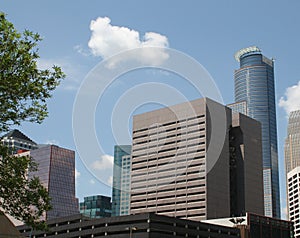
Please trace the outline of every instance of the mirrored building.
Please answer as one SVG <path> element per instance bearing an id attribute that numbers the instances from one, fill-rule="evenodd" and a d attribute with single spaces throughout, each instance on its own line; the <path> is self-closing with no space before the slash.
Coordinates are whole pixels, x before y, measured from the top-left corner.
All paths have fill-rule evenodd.
<path id="1" fill-rule="evenodd" d="M 30 151 L 30 155 L 38 164 L 38 171 L 29 175 L 31 176 L 35 175 L 35 176 L 39 177 L 41 182 L 47 189 L 51 198 L 52 210 L 48 211 L 45 218 L 48 220 L 49 219 L 71 215 L 79 213 L 78 205 L 78 201 L 75 195 L 75 152 L 71 150 L 63 148 L 53 145 L 45 145 L 37 149 Z"/>
<path id="2" fill-rule="evenodd" d="M 130 211 L 130 186 L 131 156 L 131 145 L 116 145 L 114 148 L 114 157 L 113 176 L 112 199 L 112 216 L 128 215 Z"/>
<path id="3" fill-rule="evenodd" d="M 236 70 L 234 74 L 235 92 L 235 103 L 246 102 L 247 106 L 247 115 L 260 122 L 262 127 L 262 140 L 263 162 L 264 193 L 265 215 L 280 218 L 280 199 L 278 167 L 277 131 L 276 120 L 274 70 L 274 61 L 262 55 L 261 51 L 258 47 L 254 46 L 239 50 L 235 55 L 235 59 L 239 62 L 240 68 Z"/>
<path id="4" fill-rule="evenodd" d="M 96 196 L 92 196 L 84 197 L 84 201 L 79 204 L 80 209 L 80 213 L 81 213 L 85 216 L 92 218 L 96 218 L 109 217 L 111 216 L 111 198 L 106 196 L 100 195 L 94 195 Z"/>

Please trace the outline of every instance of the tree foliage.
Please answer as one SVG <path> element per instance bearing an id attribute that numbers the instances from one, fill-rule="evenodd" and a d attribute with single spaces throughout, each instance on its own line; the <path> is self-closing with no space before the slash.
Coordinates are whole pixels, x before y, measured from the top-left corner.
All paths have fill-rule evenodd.
<path id="1" fill-rule="evenodd" d="M 0 145 L 0 207 L 7 213 L 19 220 L 23 220 L 29 225 L 37 229 L 46 229 L 46 223 L 40 219 L 44 214 L 47 211 L 51 209 L 50 200 L 47 190 L 41 183 L 38 177 L 28 177 L 29 174 L 37 171 L 37 164 L 28 156 L 23 156 L 11 155 L 7 147 Z"/>
<path id="2" fill-rule="evenodd" d="M 47 107 L 46 100 L 51 97 L 51 93 L 59 84 L 60 80 L 64 75 L 60 67 L 54 66 L 50 69 L 40 70 L 37 66 L 38 53 L 37 44 L 41 39 L 40 35 L 27 30 L 20 34 L 14 27 L 14 25 L 5 18 L 5 14 L 0 12 L 0 99 L 0 131 L 4 131 L 13 125 L 20 125 L 21 122 L 27 121 L 41 123 L 47 115 Z"/>
<path id="3" fill-rule="evenodd" d="M 17 31 L 12 23 L 7 20 L 5 14 L 0 12 L 0 133 L 7 131 L 13 126 L 19 125 L 25 121 L 41 123 L 47 115 L 47 99 L 51 97 L 53 91 L 65 76 L 60 67 L 54 66 L 50 69 L 43 70 L 38 68 L 37 61 L 39 57 L 37 45 L 41 38 L 39 34 L 26 30 L 21 33 Z M 50 199 L 47 191 L 42 185 L 40 181 L 37 177 L 27 178 L 28 173 L 37 170 L 37 166 L 29 156 L 17 156 L 11 155 L 8 149 L 4 145 L 0 145 L 0 207 L 7 213 L 33 227 L 39 229 L 45 229 L 45 223 L 38 221 L 40 217 L 51 208 L 50 203 Z"/>

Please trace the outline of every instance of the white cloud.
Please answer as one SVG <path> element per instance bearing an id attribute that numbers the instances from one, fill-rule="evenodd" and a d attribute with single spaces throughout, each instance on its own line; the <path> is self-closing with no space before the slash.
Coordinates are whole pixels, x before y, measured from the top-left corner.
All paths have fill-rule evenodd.
<path id="1" fill-rule="evenodd" d="M 55 145 L 59 145 L 59 141 L 58 141 L 54 139 L 49 139 L 51 140 L 48 140 L 44 143 L 46 144 Z"/>
<path id="2" fill-rule="evenodd" d="M 75 167 L 75 184 L 77 185 L 78 184 L 78 180 L 81 174 Z"/>
<path id="3" fill-rule="evenodd" d="M 285 92 L 285 96 L 280 98 L 279 102 L 279 106 L 283 108 L 286 112 L 288 116 L 290 112 L 300 109 L 300 80 L 297 85 L 293 85 L 293 86 L 287 88 Z"/>
<path id="4" fill-rule="evenodd" d="M 84 49 L 82 45 L 76 45 L 75 47 L 74 45 L 74 50 L 78 52 L 80 54 L 84 56 L 90 56 L 91 54 L 88 50 Z"/>
<path id="5" fill-rule="evenodd" d="M 75 167 L 75 180 L 77 181 L 81 174 Z"/>
<path id="6" fill-rule="evenodd" d="M 113 167 L 113 163 L 114 157 L 110 155 L 103 155 L 98 159 L 100 160 L 97 160 L 92 163 L 92 167 L 96 170 L 103 170 L 112 169 Z"/>
<path id="7" fill-rule="evenodd" d="M 282 207 L 281 210 L 281 218 L 283 219 L 287 219 L 288 217 L 288 210 L 286 206 L 284 207 Z"/>
<path id="8" fill-rule="evenodd" d="M 91 183 L 89 184 L 95 184 L 95 180 L 93 179 L 92 178 L 89 182 Z"/>
<path id="9" fill-rule="evenodd" d="M 90 29 L 92 33 L 91 37 L 88 43 L 89 48 L 90 48 L 93 55 L 102 57 L 104 59 L 117 54 L 123 51 L 138 48 L 144 49 L 134 54 L 127 53 L 129 54 L 124 58 L 120 58 L 116 57 L 114 62 L 109 63 L 108 67 L 113 68 L 116 63 L 127 60 L 134 60 L 152 65 L 159 65 L 168 58 L 168 54 L 162 49 L 169 46 L 167 37 L 157 33 L 153 32 L 146 32 L 141 40 L 140 35 L 139 32 L 129 28 L 120 26 L 115 26 L 111 25 L 111 20 L 107 17 L 100 17 L 95 20 L 92 20 L 90 24 Z M 161 50 L 152 50 L 150 47 L 155 47 L 161 47 Z"/>
<path id="10" fill-rule="evenodd" d="M 108 185 L 112 186 L 113 184 L 113 176 L 109 176 L 107 183 Z"/>

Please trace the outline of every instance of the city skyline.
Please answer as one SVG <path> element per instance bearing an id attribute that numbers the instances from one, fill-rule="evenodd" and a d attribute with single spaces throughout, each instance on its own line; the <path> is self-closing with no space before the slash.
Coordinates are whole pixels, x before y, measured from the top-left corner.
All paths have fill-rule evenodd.
<path id="1" fill-rule="evenodd" d="M 212 75 L 221 92 L 225 103 L 233 103 L 233 74 L 236 64 L 233 55 L 238 49 L 252 45 L 258 45 L 266 55 L 275 57 L 276 92 L 277 98 L 276 102 L 278 123 L 280 169 L 281 189 L 285 188 L 285 181 L 283 161 L 283 146 L 287 123 L 285 110 L 278 106 L 279 102 L 289 111 L 292 106 L 286 99 L 280 100 L 286 94 L 293 94 L 293 89 L 297 88 L 299 77 L 297 66 L 299 34 L 294 30 L 299 22 L 297 11 L 300 3 L 296 1 L 286 4 L 279 1 L 263 2 L 241 3 L 237 1 L 184 4 L 179 2 L 174 2 L 171 11 L 167 3 L 154 2 L 144 5 L 134 0 L 128 3 L 118 3 L 120 7 L 116 8 L 114 3 L 98 3 L 94 0 L 88 4 L 81 3 L 63 6 L 67 3 L 54 2 L 41 4 L 29 1 L 25 3 L 10 1 L 3 1 L 2 9 L 19 30 L 28 29 L 38 32 L 45 38 L 40 47 L 41 58 L 40 64 L 45 66 L 54 63 L 62 66 L 68 76 L 49 102 L 50 117 L 41 125 L 34 125 L 24 124 L 19 128 L 33 140 L 43 143 L 49 142 L 76 150 L 72 136 L 72 105 L 81 81 L 89 70 L 99 62 L 101 58 L 93 55 L 87 43 L 91 36 L 90 23 L 98 18 L 107 16 L 111 21 L 110 25 L 128 28 L 140 33 L 141 37 L 148 32 L 155 32 L 167 37 L 167 41 L 169 46 L 188 54 L 200 62 Z M 77 194 L 80 199 L 90 194 L 97 188 L 97 193 L 110 194 L 110 187 L 102 183 L 109 184 L 109 179 L 112 173 L 112 164 L 113 146 L 116 144 L 110 132 L 96 125 L 96 130 L 107 156 L 103 159 L 96 160 L 96 165 L 102 166 L 106 171 L 97 168 L 94 173 L 105 175 L 102 182 L 97 181 L 86 169 L 80 158 L 76 154 L 77 178 Z M 114 103 L 124 91 L 140 82 L 148 82 L 152 80 L 169 83 L 178 88 L 191 100 L 201 97 L 191 87 L 187 86 L 180 81 L 178 76 L 146 71 L 147 72 L 134 72 L 121 78 L 113 85 L 117 90 L 105 95 L 104 99 L 112 101 L 105 104 L 104 108 L 99 108 L 97 119 L 102 121 L 106 127 L 111 122 L 108 118 Z M 244 19 L 244 14 L 249 15 L 253 12 L 257 13 L 255 18 Z M 281 202 L 284 209 L 285 191 L 281 190 Z M 267 32 L 263 23 L 270 23 Z M 69 13 L 62 9 L 70 9 Z M 152 18 L 154 10 L 156 18 Z M 110 175 L 104 174 L 110 170 Z M 148 108 L 136 112 L 143 112 Z M 295 85 L 294 88 L 286 89 Z M 80 186 L 86 184 L 90 186 Z"/>

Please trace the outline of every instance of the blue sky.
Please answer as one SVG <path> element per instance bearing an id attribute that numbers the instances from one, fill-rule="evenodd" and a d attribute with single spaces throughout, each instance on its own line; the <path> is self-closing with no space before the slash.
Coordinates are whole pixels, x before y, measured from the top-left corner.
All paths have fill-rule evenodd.
<path id="1" fill-rule="evenodd" d="M 256 0 L 248 1 L 231 0 L 223 1 L 218 0 L 202 1 L 131 1 L 97 1 L 93 0 L 85 1 L 32 1 L 1 0 L 1 9 L 18 30 L 29 29 L 39 33 L 44 39 L 39 46 L 41 59 L 39 63 L 42 67 L 54 64 L 61 65 L 68 76 L 54 94 L 53 98 L 49 102 L 49 117 L 40 125 L 24 123 L 20 129 L 31 138 L 39 143 L 51 142 L 70 149 L 76 150 L 72 129 L 72 117 L 73 105 L 79 86 L 89 71 L 93 69 L 102 59 L 112 53 L 110 48 L 105 49 L 87 45 L 93 35 L 90 26 L 92 20 L 96 21 L 98 17 L 108 17 L 111 21 L 107 27 L 116 26 L 116 32 L 123 27 L 139 33 L 140 43 L 147 41 L 145 33 L 150 32 L 157 33 L 154 40 L 163 46 L 167 44 L 172 48 L 184 52 L 195 59 L 204 66 L 214 79 L 226 104 L 234 101 L 234 93 L 233 74 L 238 65 L 233 56 L 236 51 L 242 48 L 255 45 L 262 49 L 264 55 L 275 58 L 277 119 L 281 186 L 282 207 L 285 208 L 285 202 L 283 152 L 283 146 L 287 123 L 286 111 L 297 109 L 300 103 L 299 71 L 300 39 L 299 25 L 300 21 L 300 1 L 296 0 L 284 1 L 273 0 L 261 1 Z M 111 158 L 115 141 L 110 129 L 110 120 L 112 111 L 120 96 L 133 87 L 144 82 L 163 82 L 175 88 L 184 94 L 187 99 L 194 99 L 201 96 L 194 89 L 178 76 L 158 70 L 138 70 L 119 77 L 107 90 L 97 108 L 96 117 L 96 133 L 99 140 L 104 149 L 106 157 L 96 161 L 94 166 L 100 169 L 97 173 L 111 173 Z M 77 179 L 77 196 L 82 200 L 84 196 L 95 194 L 111 195 L 111 188 L 101 182 L 86 169 L 77 154 L 76 167 L 79 175 Z M 121 46 L 120 38 L 106 35 L 110 39 L 115 40 L 116 45 Z M 151 105 L 145 105 L 142 110 L 152 109 Z M 130 130 L 130 119 L 126 129 Z M 282 96 L 281 104 L 279 108 L 279 101 Z M 157 36 L 165 36 L 164 40 Z"/>

